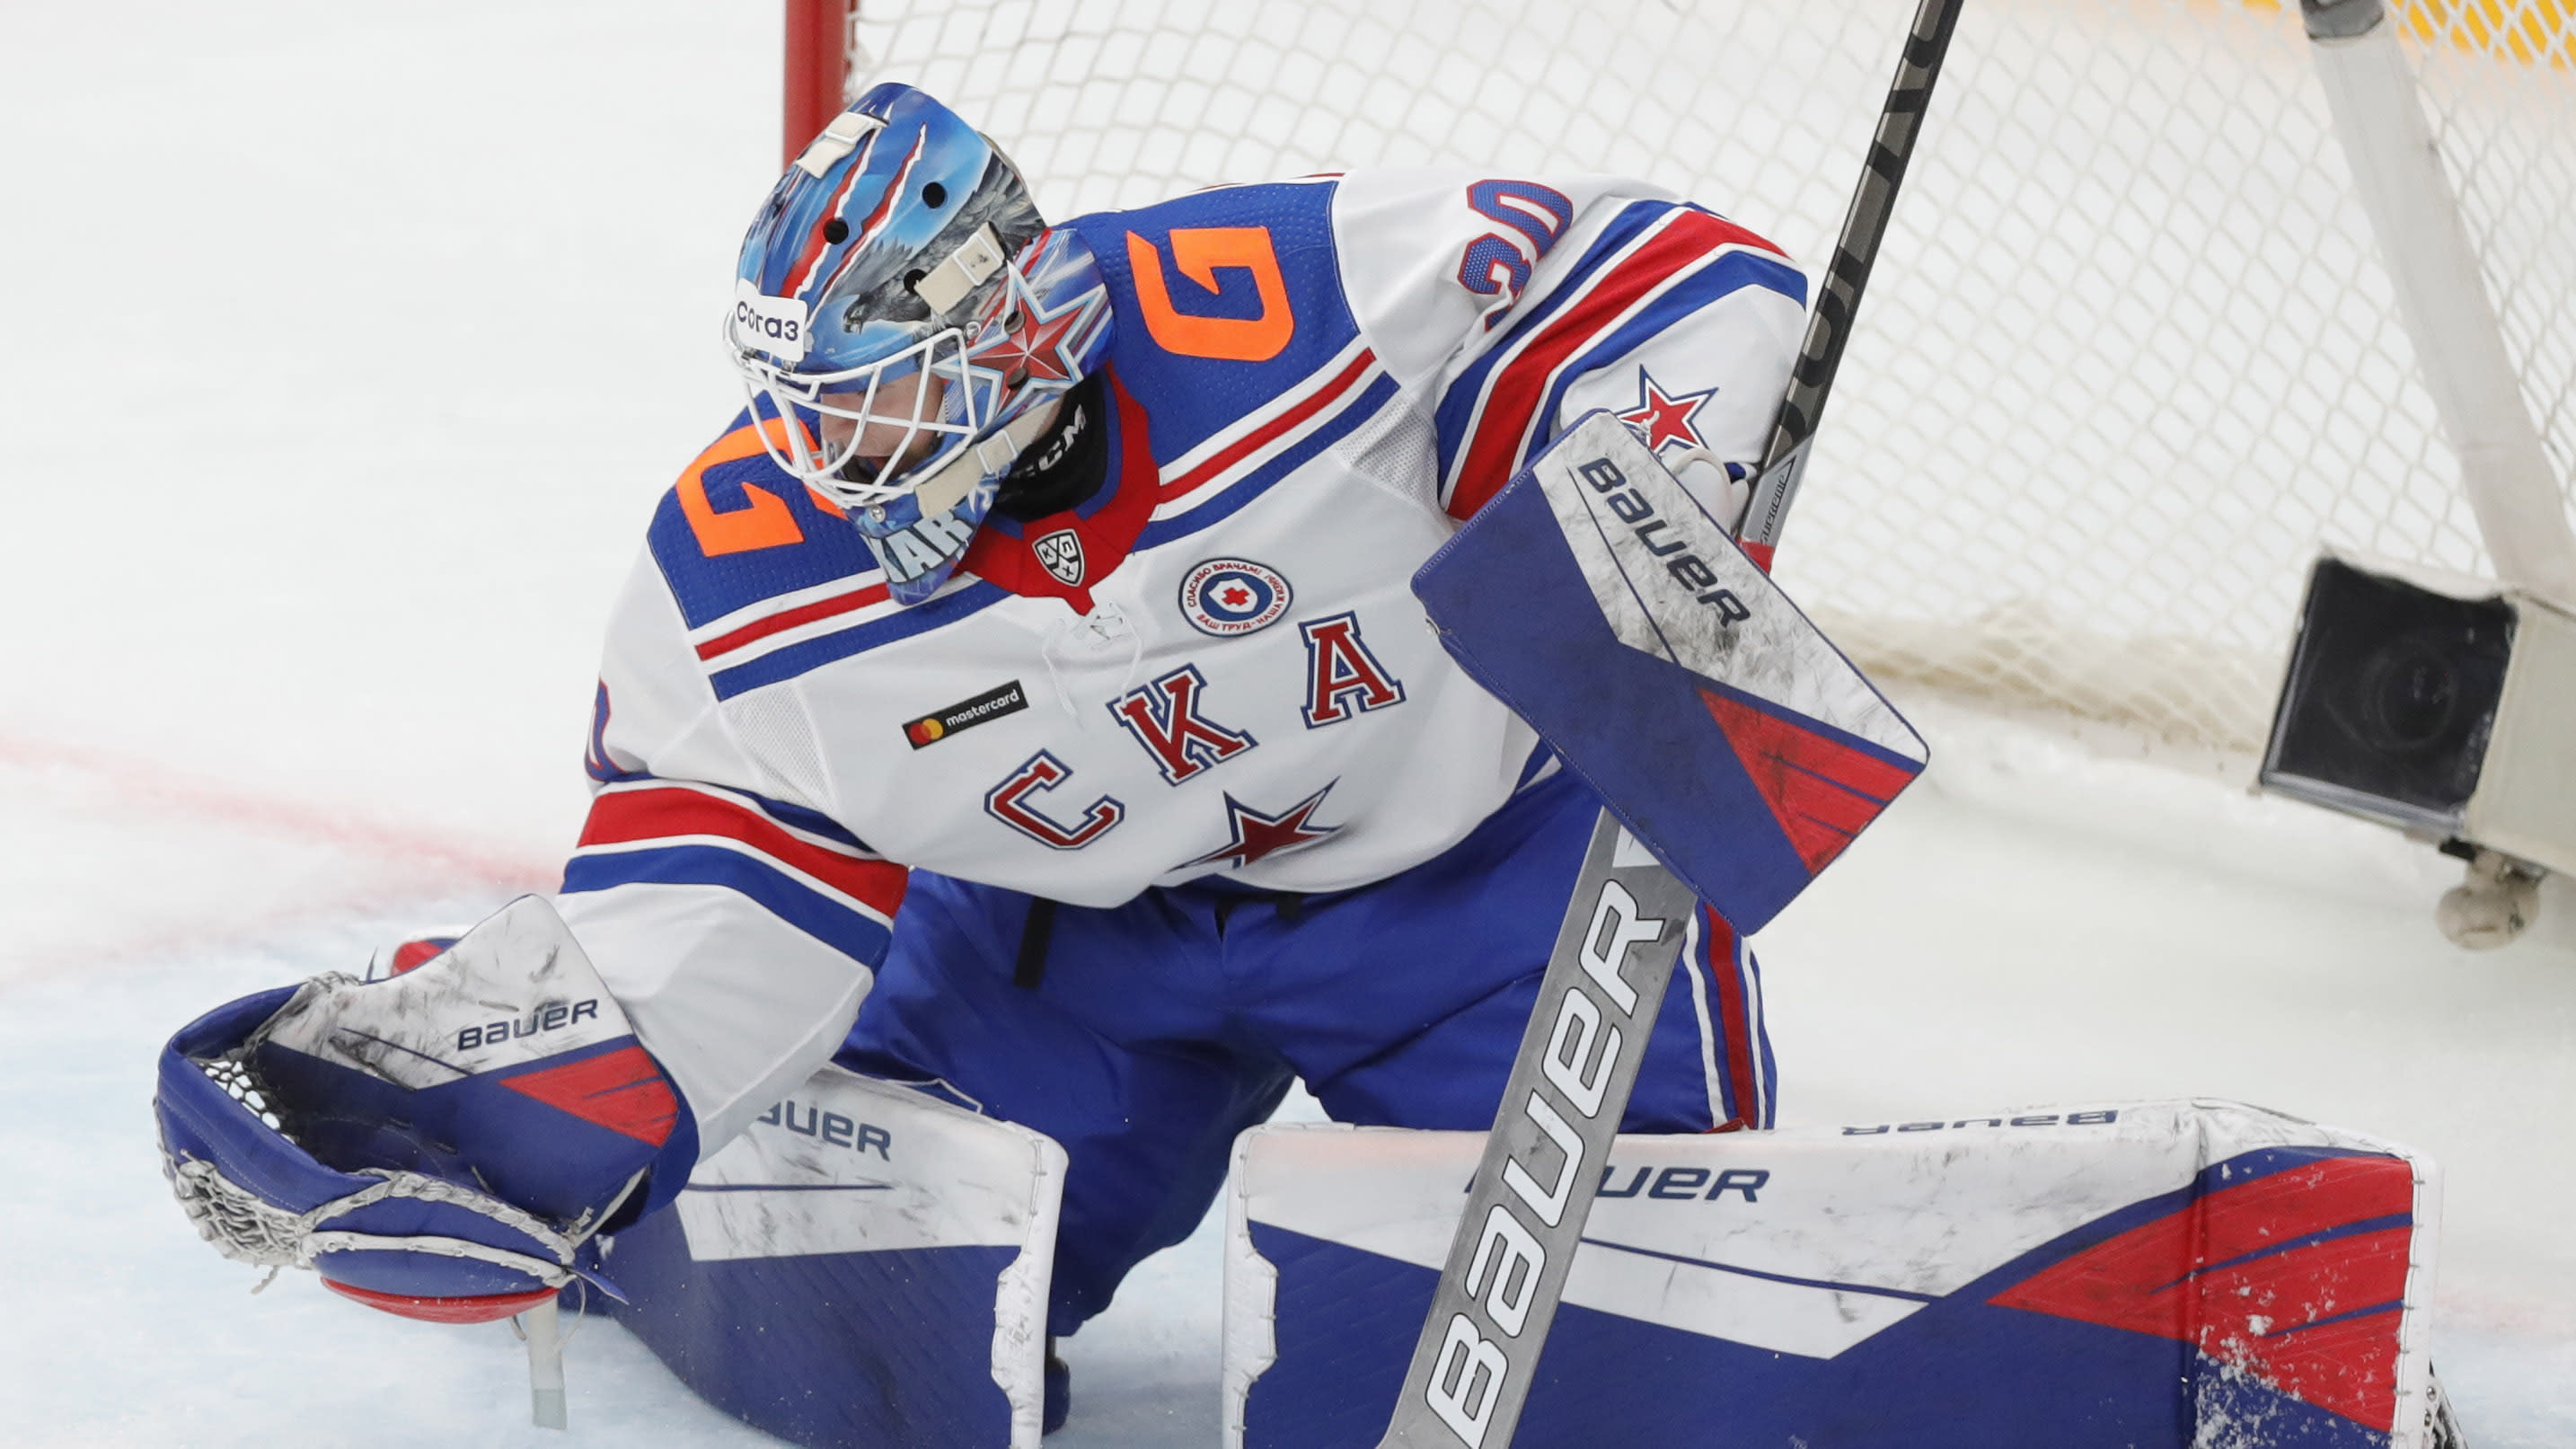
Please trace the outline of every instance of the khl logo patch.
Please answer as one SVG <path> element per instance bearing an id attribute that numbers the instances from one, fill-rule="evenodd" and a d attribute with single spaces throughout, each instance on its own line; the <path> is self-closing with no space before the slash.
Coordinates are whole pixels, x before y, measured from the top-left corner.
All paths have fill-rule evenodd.
<path id="1" fill-rule="evenodd" d="M 1035 556 L 1050 574 L 1069 587 L 1079 586 L 1083 580 L 1086 565 L 1080 537 L 1070 528 L 1053 532 L 1035 540 L 1031 547 Z"/>
<path id="2" fill-rule="evenodd" d="M 1242 559 L 1207 559 L 1191 569 L 1182 582 L 1178 603 L 1185 618 L 1202 633 L 1221 638 L 1247 635 L 1276 623 L 1290 607 L 1294 593 L 1283 575 L 1261 564 Z"/>

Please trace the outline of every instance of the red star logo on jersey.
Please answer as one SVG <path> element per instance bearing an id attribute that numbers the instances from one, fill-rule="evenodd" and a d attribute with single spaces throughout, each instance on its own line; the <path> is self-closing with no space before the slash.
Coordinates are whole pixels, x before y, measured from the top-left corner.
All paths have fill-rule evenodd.
<path id="1" fill-rule="evenodd" d="M 1637 407 L 1616 416 L 1645 439 L 1650 449 L 1659 453 L 1670 444 L 1699 449 L 1706 446 L 1706 440 L 1693 423 L 1696 414 L 1719 389 L 1713 388 L 1701 392 L 1667 395 L 1646 370 L 1640 367 L 1640 400 Z"/>
<path id="2" fill-rule="evenodd" d="M 1310 818 L 1333 786 L 1329 784 L 1276 816 L 1249 808 L 1229 794 L 1225 797 L 1233 840 L 1227 845 L 1189 862 L 1185 866 L 1220 864 L 1248 866 L 1267 857 L 1324 839 L 1342 827 L 1311 825 Z"/>
<path id="3" fill-rule="evenodd" d="M 1076 376 L 1071 359 L 1079 354 L 1098 312 L 1102 294 L 1095 290 L 1086 292 L 1049 314 L 1037 311 L 1038 299 L 1015 269 L 1010 279 L 1008 308 L 1011 320 L 1000 337 L 977 354 L 976 362 L 1002 371 L 1006 388 L 1027 379 L 1068 382 Z"/>

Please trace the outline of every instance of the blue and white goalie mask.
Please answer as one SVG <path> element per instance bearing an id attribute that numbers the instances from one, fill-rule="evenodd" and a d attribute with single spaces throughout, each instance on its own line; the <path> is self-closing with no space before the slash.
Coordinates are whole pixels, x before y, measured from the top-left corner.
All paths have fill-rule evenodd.
<path id="1" fill-rule="evenodd" d="M 1008 157 L 961 119 L 921 91 L 884 83 L 835 119 L 788 169 L 746 235 L 726 337 L 772 459 L 850 517 L 883 569 L 891 598 L 905 606 L 931 598 L 959 565 L 1016 457 L 1052 420 L 1055 402 L 1101 360 L 1109 335 L 1106 288 L 1088 248 L 1070 234 L 1048 231 Z"/>

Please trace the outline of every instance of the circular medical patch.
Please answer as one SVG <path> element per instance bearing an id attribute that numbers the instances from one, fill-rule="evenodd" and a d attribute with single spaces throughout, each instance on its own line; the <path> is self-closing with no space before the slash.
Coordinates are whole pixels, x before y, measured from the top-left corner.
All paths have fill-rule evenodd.
<path id="1" fill-rule="evenodd" d="M 1184 578 L 1179 592 L 1179 606 L 1185 618 L 1201 632 L 1218 637 L 1234 637 L 1254 633 L 1278 621 L 1288 609 L 1294 595 L 1288 582 L 1280 573 L 1263 565 L 1240 559 L 1211 559 L 1195 565 Z"/>

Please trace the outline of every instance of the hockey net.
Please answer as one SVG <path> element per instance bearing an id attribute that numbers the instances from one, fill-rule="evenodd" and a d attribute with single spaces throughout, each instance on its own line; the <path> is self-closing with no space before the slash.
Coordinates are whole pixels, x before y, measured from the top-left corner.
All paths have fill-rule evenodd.
<path id="1" fill-rule="evenodd" d="M 2327 112 L 2296 6 L 2269 0 L 1976 0 L 1962 19 L 1779 559 L 1784 584 L 1873 675 L 2121 725 L 2140 735 L 2235 751 L 2260 746 L 2309 560 L 2327 542 L 2475 574 L 2490 571 Z M 900 79 L 928 88 L 994 135 L 1024 168 L 1049 216 L 1143 203 L 1200 185 L 1363 166 L 1443 163 L 1632 173 L 1674 188 L 1772 237 L 1812 270 L 1830 253 L 1914 0 L 1269 0 L 1252 7 L 1165 0 L 862 0 L 851 80 Z M 2392 4 L 2529 404 L 2562 487 L 2576 475 L 2576 0 L 2399 0 Z"/>

